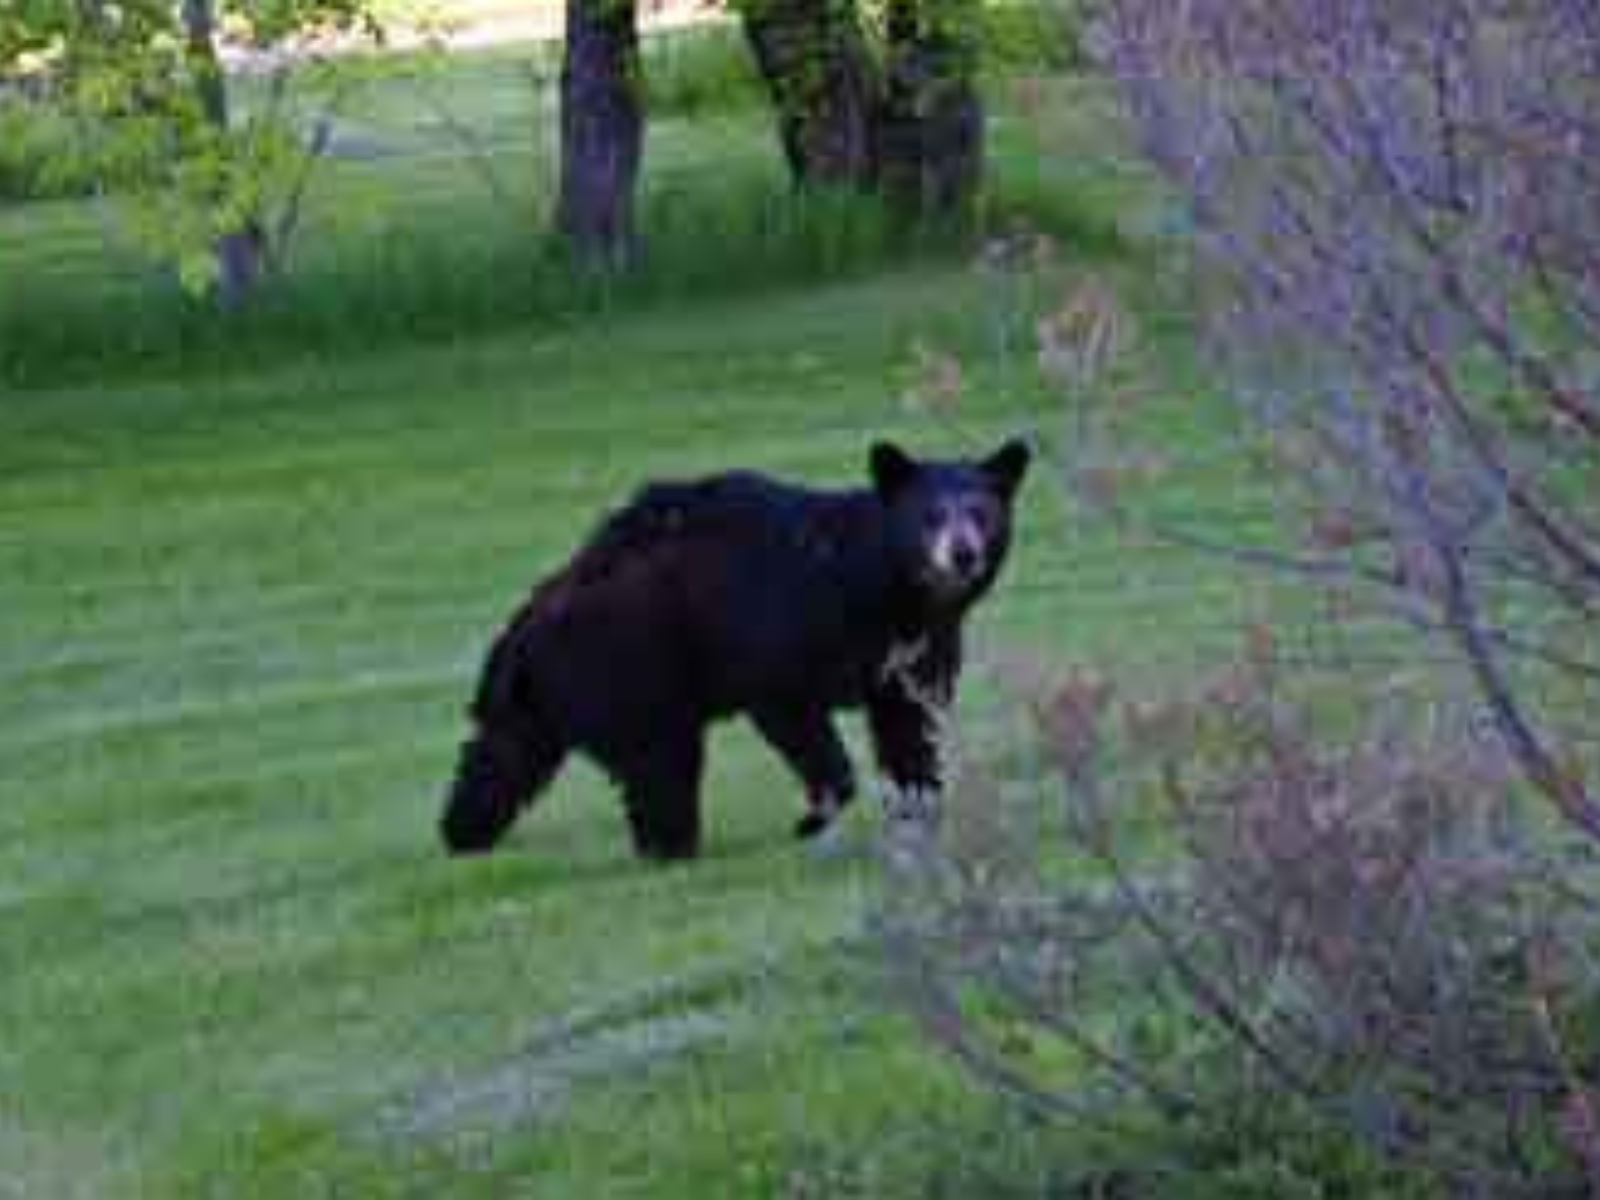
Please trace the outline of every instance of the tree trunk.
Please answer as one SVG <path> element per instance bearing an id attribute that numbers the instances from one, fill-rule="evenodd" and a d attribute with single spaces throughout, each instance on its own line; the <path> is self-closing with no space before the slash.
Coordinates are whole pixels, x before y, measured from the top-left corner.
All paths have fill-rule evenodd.
<path id="1" fill-rule="evenodd" d="M 963 0 L 890 0 L 886 18 L 886 83 L 879 128 L 880 176 L 886 194 L 900 210 L 917 217 L 960 217 L 969 214 L 983 179 L 985 118 L 976 82 L 978 56 L 976 31 L 970 27 L 972 16 Z"/>
<path id="2" fill-rule="evenodd" d="M 212 0 L 182 0 L 182 16 L 188 62 L 193 75 L 196 97 L 206 124 L 225 133 L 230 123 L 226 78 L 215 45 L 215 13 Z M 235 309 L 242 306 L 256 290 L 265 272 L 267 245 L 259 214 L 248 215 L 241 228 L 220 231 L 213 247 L 217 268 L 218 299 L 224 308 Z M 219 196 L 216 203 L 223 204 L 226 198 Z"/>
<path id="3" fill-rule="evenodd" d="M 556 220 L 558 230 L 581 260 L 592 266 L 611 270 L 626 265 L 635 250 L 634 199 L 643 146 L 643 109 L 641 100 L 635 0 L 568 0 L 564 63 L 561 82 L 561 183 Z"/>
<path id="4" fill-rule="evenodd" d="M 742 16 L 745 32 L 776 109 L 781 140 L 796 184 L 829 185 L 866 189 L 875 183 L 877 162 L 875 128 L 878 89 L 877 74 L 852 5 L 846 0 L 749 0 Z"/>
<path id="5" fill-rule="evenodd" d="M 265 275 L 267 246 L 264 234 L 258 222 L 252 220 L 241 230 L 223 233 L 217 240 L 215 250 L 218 268 L 218 298 L 224 309 L 235 310 L 244 305 L 255 292 Z"/>

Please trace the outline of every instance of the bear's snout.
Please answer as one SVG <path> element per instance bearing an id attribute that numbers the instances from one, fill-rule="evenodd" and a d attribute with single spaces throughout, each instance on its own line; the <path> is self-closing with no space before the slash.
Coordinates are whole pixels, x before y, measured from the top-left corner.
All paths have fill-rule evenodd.
<path id="1" fill-rule="evenodd" d="M 928 556 L 935 573 L 958 584 L 969 583 L 983 572 L 988 553 L 987 540 L 977 521 L 969 518 L 958 517 L 942 522 L 935 532 L 928 550 Z"/>

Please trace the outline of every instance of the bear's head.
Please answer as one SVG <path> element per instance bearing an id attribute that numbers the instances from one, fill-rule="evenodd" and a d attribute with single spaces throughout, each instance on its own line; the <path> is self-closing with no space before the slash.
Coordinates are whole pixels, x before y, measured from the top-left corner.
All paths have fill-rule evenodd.
<path id="1" fill-rule="evenodd" d="M 888 514 L 888 537 L 897 572 L 913 584 L 926 599 L 939 606 L 960 610 L 982 596 L 997 576 L 1009 548 L 1012 505 L 1031 459 L 1027 444 L 1013 438 L 988 457 L 975 461 L 919 461 L 892 443 L 877 443 L 871 448 L 870 469 L 874 489 Z"/>

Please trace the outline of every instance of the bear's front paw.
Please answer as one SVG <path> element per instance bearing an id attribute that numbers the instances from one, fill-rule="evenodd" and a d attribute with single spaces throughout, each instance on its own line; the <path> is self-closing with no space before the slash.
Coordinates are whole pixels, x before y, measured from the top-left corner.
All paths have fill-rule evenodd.
<path id="1" fill-rule="evenodd" d="M 793 830 L 794 837 L 803 840 L 814 838 L 832 825 L 834 814 L 820 811 L 813 810 L 808 812 L 795 823 Z"/>
<path id="2" fill-rule="evenodd" d="M 814 838 L 832 825 L 848 801 L 850 792 L 848 786 L 839 793 L 823 788 L 812 793 L 810 806 L 806 814 L 798 820 L 794 828 L 794 836 L 799 839 L 809 839 Z"/>
<path id="3" fill-rule="evenodd" d="M 928 826 L 936 825 L 939 813 L 939 793 L 937 787 L 929 785 L 909 785 L 904 787 L 888 786 L 883 793 L 883 802 L 886 815 L 892 823 L 911 823 Z"/>

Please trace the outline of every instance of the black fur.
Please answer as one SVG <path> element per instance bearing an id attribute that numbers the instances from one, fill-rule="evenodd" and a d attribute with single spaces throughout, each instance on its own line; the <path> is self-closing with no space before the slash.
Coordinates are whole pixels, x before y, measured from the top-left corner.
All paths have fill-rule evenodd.
<path id="1" fill-rule="evenodd" d="M 810 808 L 795 829 L 802 837 L 819 832 L 855 793 L 853 769 L 830 714 L 864 706 L 878 760 L 896 788 L 935 787 L 940 779 L 931 706 L 948 704 L 960 669 L 960 621 L 992 584 L 1009 548 L 1010 502 L 1028 465 L 1027 447 L 1014 441 L 981 463 L 918 463 L 892 446 L 873 447 L 873 488 L 832 492 L 797 487 L 748 472 L 648 487 L 605 521 L 565 568 L 543 583 L 493 644 L 470 712 L 477 730 L 466 743 L 440 832 L 452 852 L 489 851 L 576 749 L 596 759 L 622 787 L 636 851 L 662 860 L 693 857 L 701 845 L 700 787 L 707 725 L 743 713 L 806 787 Z M 956 585 L 931 583 L 926 528 L 953 498 L 974 497 L 992 528 L 982 568 Z"/>

